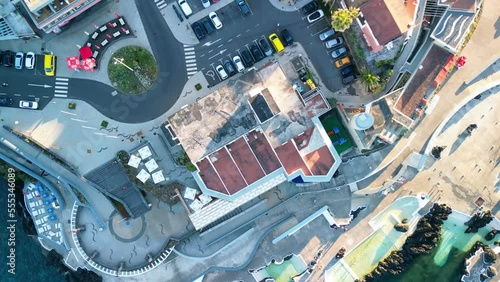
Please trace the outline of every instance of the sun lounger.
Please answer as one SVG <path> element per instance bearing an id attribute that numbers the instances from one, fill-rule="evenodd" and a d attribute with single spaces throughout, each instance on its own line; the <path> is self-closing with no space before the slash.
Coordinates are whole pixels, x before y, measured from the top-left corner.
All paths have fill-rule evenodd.
<path id="1" fill-rule="evenodd" d="M 97 58 L 97 57 L 99 53 L 98 51 L 94 51 L 93 56 L 93 58 Z"/>
<path id="2" fill-rule="evenodd" d="M 33 208 L 36 206 L 35 203 L 31 202 L 30 201 L 29 205 L 32 209 Z"/>
<path id="3" fill-rule="evenodd" d="M 98 34 L 99 33 L 95 32 L 93 33 L 91 38 L 94 39 L 96 39 L 98 35 Z"/>
<path id="4" fill-rule="evenodd" d="M 121 25 L 121 26 L 125 25 L 125 23 L 123 19 L 124 18 L 119 18 L 119 22 Z"/>
<path id="5" fill-rule="evenodd" d="M 44 230 L 42 228 L 38 228 L 38 234 L 40 234 L 44 233 Z"/>
<path id="6" fill-rule="evenodd" d="M 58 223 L 55 225 L 57 229 L 61 229 L 61 223 Z"/>
<path id="7" fill-rule="evenodd" d="M 52 226 L 50 225 L 46 225 L 47 230 L 51 230 L 52 228 Z"/>
<path id="8" fill-rule="evenodd" d="M 103 25 L 105 26 L 102 26 L 99 30 L 102 32 L 106 30 L 107 30 L 107 26 Z"/>
<path id="9" fill-rule="evenodd" d="M 48 215 L 47 215 L 43 217 L 44 221 L 47 221 L 49 217 Z"/>
<path id="10" fill-rule="evenodd" d="M 31 200 L 33 197 L 31 194 L 28 194 L 26 195 L 27 199 Z"/>
<path id="11" fill-rule="evenodd" d="M 106 39 L 101 42 L 101 46 L 105 47 L 104 46 L 108 43 L 108 40 Z"/>
<path id="12" fill-rule="evenodd" d="M 116 31 L 118 32 L 113 33 L 113 37 L 115 37 L 115 38 L 119 36 L 120 35 L 120 31 Z"/>
<path id="13" fill-rule="evenodd" d="M 37 210 L 33 210 L 33 216 L 38 216 L 39 215 L 39 211 Z"/>
<path id="14" fill-rule="evenodd" d="M 41 219 L 37 219 L 39 220 L 35 220 L 35 222 L 37 225 L 41 225 L 42 223 Z"/>

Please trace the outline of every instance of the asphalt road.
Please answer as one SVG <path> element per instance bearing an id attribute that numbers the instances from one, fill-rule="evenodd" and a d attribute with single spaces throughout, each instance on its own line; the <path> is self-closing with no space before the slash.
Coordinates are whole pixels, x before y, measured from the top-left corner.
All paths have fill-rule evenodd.
<path id="1" fill-rule="evenodd" d="M 218 77 L 212 75 L 215 71 L 215 66 L 221 64 L 223 60 L 235 56 L 262 37 L 267 37 L 273 32 L 279 35 L 282 29 L 288 29 L 296 41 L 300 42 L 304 47 L 326 86 L 332 91 L 336 91 L 342 88 L 340 73 L 333 67 L 333 60 L 319 39 L 319 33 L 328 29 L 328 23 L 326 17 L 312 24 L 308 23 L 306 17 L 301 11 L 291 12 L 279 11 L 267 1 L 253 1 L 248 1 L 251 12 L 247 17 L 242 16 L 236 4 L 232 3 L 216 11 L 223 24 L 223 28 L 209 35 L 195 47 L 198 67 L 212 85 L 221 81 Z"/>

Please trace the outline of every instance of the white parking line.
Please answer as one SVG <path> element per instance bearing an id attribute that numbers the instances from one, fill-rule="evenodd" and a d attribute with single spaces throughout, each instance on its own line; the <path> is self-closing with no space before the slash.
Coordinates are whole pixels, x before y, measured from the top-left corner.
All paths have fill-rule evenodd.
<path id="1" fill-rule="evenodd" d="M 62 110 L 59 112 L 70 115 L 77 116 L 77 114 L 68 112 L 66 111 L 62 111 Z"/>

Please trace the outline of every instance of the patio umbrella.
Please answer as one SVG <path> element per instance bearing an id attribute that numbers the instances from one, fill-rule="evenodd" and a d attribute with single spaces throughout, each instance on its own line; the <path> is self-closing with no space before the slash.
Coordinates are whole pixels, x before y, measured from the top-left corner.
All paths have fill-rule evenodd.
<path id="1" fill-rule="evenodd" d="M 45 205 L 50 205 L 51 202 L 48 200 L 46 200 L 45 203 Z"/>
<path id="2" fill-rule="evenodd" d="M 42 184 L 38 182 L 36 185 L 37 185 L 37 189 L 41 192 L 43 192 L 44 189 L 42 185 L 40 185 Z"/>
<path id="3" fill-rule="evenodd" d="M 67 65 L 69 70 L 74 70 L 78 69 L 80 63 L 79 56 L 74 56 L 70 57 L 67 57 Z"/>
<path id="4" fill-rule="evenodd" d="M 42 197 L 43 195 L 43 198 L 46 198 L 50 195 L 47 193 L 43 193 Z"/>
<path id="5" fill-rule="evenodd" d="M 88 59 L 86 58 L 92 57 L 92 52 L 89 46 L 85 46 L 81 48 L 80 47 L 79 51 L 82 59 Z"/>
<path id="6" fill-rule="evenodd" d="M 52 213 L 54 212 L 54 209 L 53 208 L 49 208 L 48 207 L 47 212 Z"/>
<path id="7" fill-rule="evenodd" d="M 52 221 L 53 221 L 57 219 L 58 218 L 54 215 L 52 215 L 48 218 Z"/>

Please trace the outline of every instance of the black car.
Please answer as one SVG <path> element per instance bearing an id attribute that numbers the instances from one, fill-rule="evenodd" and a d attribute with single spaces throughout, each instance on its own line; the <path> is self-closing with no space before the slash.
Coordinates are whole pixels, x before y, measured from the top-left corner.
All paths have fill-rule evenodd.
<path id="1" fill-rule="evenodd" d="M 281 33 L 283 40 L 288 47 L 294 43 L 294 39 L 293 38 L 287 29 L 284 29 Z"/>
<path id="2" fill-rule="evenodd" d="M 201 19 L 200 23 L 202 24 L 204 28 L 207 33 L 207 34 L 211 34 L 214 30 L 214 29 L 211 22 L 208 18 L 204 17 L 206 18 Z"/>
<path id="3" fill-rule="evenodd" d="M 255 62 L 262 61 L 260 60 L 264 59 L 264 55 L 260 49 L 257 45 L 258 44 L 253 44 L 250 46 L 250 50 L 255 60 Z"/>
<path id="4" fill-rule="evenodd" d="M 314 1 L 313 1 L 303 6 L 302 10 L 303 12 L 303 13 L 307 15 L 318 9 L 318 4 Z"/>
<path id="5" fill-rule="evenodd" d="M 246 0 L 236 0 L 237 5 L 238 5 L 243 16 L 245 16 L 249 14 L 250 12 L 249 8 L 246 2 L 244 1 Z"/>
<path id="6" fill-rule="evenodd" d="M 344 67 L 341 71 L 342 76 L 344 77 L 348 76 L 354 72 L 354 68 L 351 66 L 346 66 L 348 67 Z"/>
<path id="7" fill-rule="evenodd" d="M 205 38 L 205 33 L 200 23 L 196 22 L 192 24 L 192 28 L 196 36 L 199 40 L 201 40 Z"/>
<path id="8" fill-rule="evenodd" d="M 259 41 L 259 45 L 260 45 L 262 51 L 264 52 L 265 56 L 272 56 L 273 52 L 269 44 L 265 38 L 261 38 Z"/>
<path id="9" fill-rule="evenodd" d="M 11 106 L 13 104 L 13 100 L 11 98 L 1 97 L 0 98 L 0 106 Z"/>
<path id="10" fill-rule="evenodd" d="M 343 84 L 347 84 L 345 85 L 352 83 L 354 81 L 355 77 L 354 75 L 349 75 L 349 76 L 342 79 Z"/>
<path id="11" fill-rule="evenodd" d="M 254 64 L 254 60 L 251 55 L 249 51 L 247 50 L 245 50 L 241 52 L 241 57 L 243 62 L 245 66 L 245 67 L 249 68 L 253 66 Z"/>
<path id="12" fill-rule="evenodd" d="M 236 71 L 233 65 L 230 60 L 225 60 L 223 63 L 224 67 L 228 73 L 229 76 L 231 76 L 237 73 L 236 72 Z"/>
<path id="13" fill-rule="evenodd" d="M 14 53 L 11 51 L 8 50 L 3 52 L 2 61 L 3 65 L 6 67 L 11 67 L 13 65 L 14 59 Z"/>

